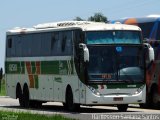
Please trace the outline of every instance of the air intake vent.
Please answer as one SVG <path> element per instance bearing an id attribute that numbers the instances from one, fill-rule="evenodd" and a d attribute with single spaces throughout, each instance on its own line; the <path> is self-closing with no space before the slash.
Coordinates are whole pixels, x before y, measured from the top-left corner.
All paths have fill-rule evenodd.
<path id="1" fill-rule="evenodd" d="M 66 21 L 62 22 L 59 22 L 55 23 L 57 22 L 53 23 L 49 23 L 39 24 L 33 27 L 36 29 L 41 29 L 52 28 L 65 27 L 73 26 L 80 25 L 84 25 L 93 23 L 95 22 L 81 21 Z"/>

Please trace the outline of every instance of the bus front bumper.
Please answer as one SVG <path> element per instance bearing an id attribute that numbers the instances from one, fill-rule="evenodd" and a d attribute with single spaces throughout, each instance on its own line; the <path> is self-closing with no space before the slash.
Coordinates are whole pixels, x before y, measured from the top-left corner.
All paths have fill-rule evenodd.
<path id="1" fill-rule="evenodd" d="M 144 87 L 142 91 L 138 93 L 132 94 L 119 94 L 103 95 L 97 95 L 90 91 L 88 91 L 88 93 L 86 95 L 86 105 L 109 105 L 124 104 L 132 104 L 136 103 L 140 104 L 141 103 L 145 103 L 146 101 L 146 87 Z"/>

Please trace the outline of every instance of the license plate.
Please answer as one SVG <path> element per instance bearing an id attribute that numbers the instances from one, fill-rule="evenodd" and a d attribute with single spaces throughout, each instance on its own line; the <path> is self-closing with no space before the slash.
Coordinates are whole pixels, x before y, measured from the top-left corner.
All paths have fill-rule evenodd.
<path id="1" fill-rule="evenodd" d="M 123 97 L 116 97 L 112 99 L 115 101 L 123 101 Z"/>

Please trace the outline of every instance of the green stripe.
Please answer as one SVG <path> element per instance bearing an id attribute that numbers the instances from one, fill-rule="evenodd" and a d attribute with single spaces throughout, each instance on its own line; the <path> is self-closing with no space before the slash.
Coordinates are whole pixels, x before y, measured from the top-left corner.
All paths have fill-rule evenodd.
<path id="1" fill-rule="evenodd" d="M 32 74 L 35 74 L 36 72 L 36 67 L 35 62 L 31 62 Z"/>
<path id="2" fill-rule="evenodd" d="M 39 88 L 38 79 L 38 75 L 34 75 L 35 84 L 35 88 Z"/>
<path id="3" fill-rule="evenodd" d="M 59 61 L 44 61 L 42 62 L 41 63 L 41 74 L 58 74 L 59 72 L 59 68 L 58 70 L 59 66 Z"/>
<path id="4" fill-rule="evenodd" d="M 67 75 L 69 72 L 69 74 L 73 74 L 73 61 L 70 61 L 70 64 L 68 65 L 67 61 L 42 61 L 41 64 L 41 74 L 54 74 Z"/>
<path id="5" fill-rule="evenodd" d="M 41 74 L 55 74 L 62 75 L 73 74 L 73 61 L 71 60 L 67 62 L 67 60 L 60 60 L 62 61 L 56 60 L 58 61 L 41 61 L 40 64 Z M 6 62 L 6 67 L 5 65 L 6 73 L 9 74 L 24 74 L 25 72 L 25 66 L 24 62 Z M 32 61 L 31 64 L 32 74 L 36 74 L 36 66 L 35 62 L 37 61 Z"/>
<path id="6" fill-rule="evenodd" d="M 143 85 L 145 84 L 119 84 L 111 85 L 113 84 L 109 85 L 106 85 L 107 89 L 111 89 L 122 88 L 138 88 L 142 86 Z"/>

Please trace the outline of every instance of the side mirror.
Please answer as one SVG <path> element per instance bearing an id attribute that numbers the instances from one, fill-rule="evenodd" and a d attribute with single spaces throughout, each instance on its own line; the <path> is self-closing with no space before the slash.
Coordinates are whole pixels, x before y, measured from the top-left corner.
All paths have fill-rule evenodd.
<path id="1" fill-rule="evenodd" d="M 0 80 L 1 80 L 3 75 L 3 71 L 1 67 L 0 72 Z"/>
<path id="2" fill-rule="evenodd" d="M 151 62 L 155 60 L 154 50 L 150 44 L 146 43 L 144 43 L 144 49 L 145 47 L 147 54 L 148 52 L 147 59 L 150 63 Z"/>
<path id="3" fill-rule="evenodd" d="M 79 48 L 83 50 L 83 54 L 84 62 L 89 62 L 89 51 L 86 45 L 87 44 L 81 43 L 79 44 Z"/>

